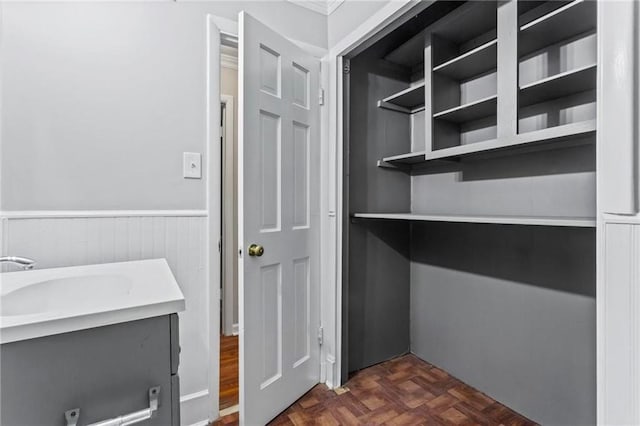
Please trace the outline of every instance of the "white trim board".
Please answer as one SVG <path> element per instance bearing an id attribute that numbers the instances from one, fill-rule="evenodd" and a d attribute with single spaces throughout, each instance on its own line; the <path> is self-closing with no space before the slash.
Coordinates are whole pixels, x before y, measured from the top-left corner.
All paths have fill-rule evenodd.
<path id="1" fill-rule="evenodd" d="M 609 224 L 613 223 L 622 224 L 635 224 L 640 225 L 640 214 L 632 215 L 620 215 L 616 214 L 602 213 L 602 220 Z"/>
<path id="2" fill-rule="evenodd" d="M 180 423 L 184 425 L 196 426 L 197 425 L 205 425 L 209 424 L 209 420 L 201 420 L 207 418 L 207 413 L 208 409 L 207 404 L 210 398 L 209 390 L 205 389 L 200 391 L 185 395 L 180 397 Z"/>
<path id="3" fill-rule="evenodd" d="M 26 210 L 22 211 L 0 211 L 0 217 L 10 219 L 32 219 L 55 218 L 100 218 L 123 217 L 204 217 L 208 216 L 207 210 L 64 210 Z"/>
<path id="4" fill-rule="evenodd" d="M 218 243 L 221 232 L 221 196 L 222 190 L 220 173 L 208 173 L 206 183 L 206 204 L 209 214 L 206 222 L 205 243 L 205 282 L 207 298 L 207 335 L 209 339 L 207 343 L 209 364 L 208 373 L 209 393 L 207 399 L 206 412 L 199 414 L 199 420 L 206 419 L 213 421 L 219 417 L 219 387 L 220 299 L 221 255 L 218 249 Z M 221 34 L 222 28 L 218 25 L 219 19 L 211 14 L 207 16 L 206 27 L 206 40 L 207 46 L 206 55 L 206 120 L 205 159 L 208 171 L 221 170 L 220 129 L 221 100 L 220 80 L 221 66 L 220 62 Z"/>

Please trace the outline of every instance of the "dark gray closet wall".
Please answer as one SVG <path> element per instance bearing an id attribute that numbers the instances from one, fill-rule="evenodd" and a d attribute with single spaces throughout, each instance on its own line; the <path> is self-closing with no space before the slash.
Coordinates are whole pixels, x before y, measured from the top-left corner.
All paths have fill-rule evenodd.
<path id="1" fill-rule="evenodd" d="M 409 298 L 410 272 L 409 251 L 409 224 L 371 221 L 360 221 L 349 226 L 347 297 L 347 337 L 342 340 L 347 345 L 348 369 L 352 372 L 409 351 Z M 410 177 L 403 173 L 380 173 L 375 163 L 381 154 L 391 155 L 399 148 L 409 151 L 411 140 L 409 115 L 376 108 L 376 101 L 391 92 L 406 88 L 409 75 L 400 68 L 364 55 L 351 60 L 349 80 L 350 87 L 348 171 L 348 211 L 407 211 L 410 206 Z"/>
<path id="2" fill-rule="evenodd" d="M 415 170 L 413 174 L 411 206 L 411 212 L 421 214 L 478 215 L 564 217 L 594 217 L 596 204 L 595 143 L 575 147 L 505 156 L 470 159 L 421 171 Z"/>
<path id="3" fill-rule="evenodd" d="M 411 350 L 419 357 L 438 366 L 540 424 L 595 425 L 596 393 L 595 229 L 481 224 L 448 224 L 426 223 L 413 225 L 411 257 Z"/>

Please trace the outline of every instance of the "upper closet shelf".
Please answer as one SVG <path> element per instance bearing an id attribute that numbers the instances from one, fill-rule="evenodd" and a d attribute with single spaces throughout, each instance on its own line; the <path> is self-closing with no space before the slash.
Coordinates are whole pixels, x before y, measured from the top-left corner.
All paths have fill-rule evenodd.
<path id="1" fill-rule="evenodd" d="M 595 30 L 596 14 L 596 2 L 588 0 L 576 0 L 570 3 L 521 26 L 519 40 L 519 55 L 525 56 L 548 46 L 590 31 Z"/>
<path id="2" fill-rule="evenodd" d="M 516 225 L 551 226 L 560 227 L 586 227 L 591 228 L 596 226 L 596 222 L 595 218 L 572 217 L 543 217 L 503 216 L 487 216 L 475 215 L 471 216 L 453 215 L 429 215 L 405 213 L 356 213 L 352 215 L 354 218 L 369 219 L 396 220 L 422 221 L 439 222 L 466 223 L 476 223 L 493 224 Z"/>
<path id="3" fill-rule="evenodd" d="M 528 148 L 537 150 L 544 149 L 557 148 L 561 146 L 586 144 L 592 142 L 588 137 L 596 132 L 596 120 L 590 120 L 588 121 L 568 124 L 520 134 L 513 139 L 505 140 L 491 140 L 469 144 L 440 149 L 426 153 L 426 160 L 456 159 L 469 155 L 495 152 L 500 150 Z"/>
<path id="4" fill-rule="evenodd" d="M 424 60 L 425 32 L 424 29 L 383 58 L 386 60 L 406 67 L 413 68 L 422 64 Z"/>
<path id="5" fill-rule="evenodd" d="M 378 101 L 378 107 L 406 113 L 413 113 L 421 111 L 425 109 L 425 85 L 424 82 L 408 88 Z"/>
<path id="6" fill-rule="evenodd" d="M 458 123 L 467 122 L 491 116 L 496 114 L 497 96 L 495 95 L 485 98 L 459 106 L 434 114 L 433 118 L 446 120 L 447 121 Z"/>
<path id="7" fill-rule="evenodd" d="M 520 87 L 519 100 L 520 106 L 532 105 L 586 91 L 595 89 L 596 85 L 596 63 L 588 66 L 558 74 Z"/>
<path id="8" fill-rule="evenodd" d="M 482 74 L 495 69 L 497 65 L 497 40 L 495 39 L 433 68 L 433 71 L 459 81 L 465 80 Z"/>
<path id="9" fill-rule="evenodd" d="M 446 17 L 442 19 L 436 24 L 432 30 L 432 35 L 439 39 L 442 39 L 459 47 L 467 46 L 469 42 L 482 38 L 487 37 L 485 41 L 496 38 L 497 16 L 497 8 L 498 2 L 492 1 L 480 1 L 476 2 L 468 2 Z M 436 61 L 438 65 L 441 63 Z"/>

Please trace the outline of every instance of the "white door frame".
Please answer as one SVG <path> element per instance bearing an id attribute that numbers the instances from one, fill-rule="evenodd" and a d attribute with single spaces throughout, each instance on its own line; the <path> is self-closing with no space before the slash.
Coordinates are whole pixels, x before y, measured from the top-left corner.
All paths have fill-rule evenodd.
<path id="1" fill-rule="evenodd" d="M 221 173 L 211 171 L 221 171 L 221 152 L 219 144 L 219 127 L 221 109 L 220 96 L 220 58 L 216 56 L 220 48 L 220 37 L 216 22 L 216 18 L 212 15 L 207 15 L 206 34 L 207 38 L 206 103 L 206 142 L 205 146 L 206 160 L 206 202 L 208 214 L 206 229 L 206 279 L 209 305 L 207 323 L 209 342 L 209 357 L 210 361 L 208 374 L 209 386 L 209 400 L 208 417 L 210 421 L 219 417 L 219 401 L 220 301 L 221 254 L 219 248 L 219 239 L 221 235 Z"/>
<path id="2" fill-rule="evenodd" d="M 323 175 L 322 236 L 322 292 L 330 295 L 322 300 L 321 320 L 325 330 L 325 343 L 323 347 L 322 362 L 327 366 L 325 383 L 330 387 L 340 386 L 342 339 L 342 263 L 343 173 L 343 94 L 342 79 L 343 57 L 364 46 L 374 34 L 379 33 L 392 22 L 413 8 L 424 7 L 431 3 L 417 0 L 397 0 L 386 5 L 333 47 L 323 61 L 328 65 L 329 78 L 327 132 L 323 137 L 322 171 Z M 605 354 L 619 352 L 624 349 L 609 346 L 603 336 L 605 312 L 612 306 L 607 306 L 604 297 L 605 282 L 602 273 L 605 252 L 602 239 L 604 222 L 598 207 L 597 244 L 598 249 L 597 270 L 597 384 L 597 410 L 599 423 L 605 421 L 603 414 L 609 402 L 616 399 L 616 387 L 604 389 L 607 378 Z M 598 63 L 598 80 L 611 79 L 616 75 L 616 62 Z M 640 376 L 621 383 L 617 393 L 629 388 L 640 389 Z M 626 320 L 634 322 L 633 328 L 640 331 L 640 304 L 632 309 L 633 317 Z M 640 213 L 626 219 L 640 226 Z M 634 58 L 636 65 L 640 60 L 640 43 L 637 44 Z M 632 355 L 636 360 L 640 354 L 640 344 L 637 344 Z M 640 100 L 640 85 L 636 75 L 636 97 Z M 599 102 L 598 109 L 609 108 L 615 111 L 616 105 L 603 105 Z M 640 414 L 640 400 L 636 399 L 633 409 Z M 636 28 L 640 23 L 640 11 L 636 10 Z M 598 145 L 603 150 L 603 142 L 599 134 Z M 632 78 L 626 76 L 628 84 L 633 85 Z M 608 25 L 599 19 L 599 26 Z M 600 117 L 599 129 L 603 124 Z M 613 286 L 619 283 L 606 283 Z M 640 70 L 636 69 L 636 74 L 640 74 Z"/>

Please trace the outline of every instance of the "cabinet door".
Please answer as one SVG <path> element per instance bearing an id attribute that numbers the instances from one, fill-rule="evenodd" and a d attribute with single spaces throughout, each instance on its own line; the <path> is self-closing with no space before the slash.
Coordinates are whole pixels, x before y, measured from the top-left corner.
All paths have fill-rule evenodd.
<path id="1" fill-rule="evenodd" d="M 77 408 L 81 409 L 77 425 L 85 425 L 141 410 L 149 407 L 149 387 L 160 386 L 159 408 L 156 416 L 145 424 L 169 425 L 172 421 L 171 387 L 170 316 L 153 318 L 23 341 L 0 345 L 0 354 L 2 361 L 2 376 L 0 380 L 0 400 L 2 407 L 0 423 L 5 426 L 66 425 L 65 411 Z"/>

